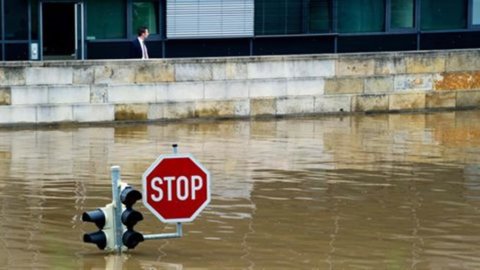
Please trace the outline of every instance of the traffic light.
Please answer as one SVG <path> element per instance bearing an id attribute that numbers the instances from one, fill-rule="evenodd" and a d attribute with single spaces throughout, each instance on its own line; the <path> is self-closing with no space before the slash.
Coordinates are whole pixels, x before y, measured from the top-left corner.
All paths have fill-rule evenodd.
<path id="1" fill-rule="evenodd" d="M 139 221 L 143 220 L 143 215 L 139 212 L 133 209 L 132 207 L 136 202 L 142 198 L 142 194 L 125 183 L 121 183 L 120 199 L 123 205 L 122 209 L 121 222 L 125 225 L 126 229 L 122 235 L 122 239 L 123 245 L 130 249 L 134 249 L 139 243 L 144 241 L 144 238 L 142 234 L 134 230 L 134 227 Z"/>
<path id="2" fill-rule="evenodd" d="M 99 230 L 95 232 L 89 233 L 85 233 L 83 237 L 83 241 L 87 243 L 91 243 L 96 244 L 98 248 L 104 250 L 104 249 L 111 250 L 114 248 L 114 228 L 113 224 L 114 210 L 113 204 L 109 204 L 104 207 L 95 210 L 82 213 L 82 221 L 95 223 Z"/>

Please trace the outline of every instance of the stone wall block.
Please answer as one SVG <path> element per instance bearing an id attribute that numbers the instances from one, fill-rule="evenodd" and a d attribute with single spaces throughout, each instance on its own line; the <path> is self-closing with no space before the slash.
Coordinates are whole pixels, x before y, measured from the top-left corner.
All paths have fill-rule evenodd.
<path id="1" fill-rule="evenodd" d="M 90 66 L 86 67 L 75 67 L 73 70 L 73 84 L 93 84 L 94 82 L 95 69 L 94 66 Z"/>
<path id="2" fill-rule="evenodd" d="M 11 104 L 14 105 L 39 104 L 44 104 L 48 103 L 49 98 L 47 86 L 11 86 Z"/>
<path id="3" fill-rule="evenodd" d="M 264 79 L 283 78 L 287 77 L 286 62 L 282 60 L 277 61 L 253 62 L 247 63 L 247 79 Z"/>
<path id="4" fill-rule="evenodd" d="M 362 93 L 364 89 L 364 79 L 362 78 L 333 78 L 329 79 L 325 79 L 325 94 L 349 94 Z"/>
<path id="5" fill-rule="evenodd" d="M 211 64 L 212 68 L 212 80 L 225 80 L 227 76 L 226 75 L 226 64 L 224 63 L 213 63 Z"/>
<path id="6" fill-rule="evenodd" d="M 392 76 L 376 76 L 374 77 L 367 77 L 365 80 L 364 93 L 368 94 L 372 94 L 383 93 L 392 92 L 394 88 L 394 80 Z"/>
<path id="7" fill-rule="evenodd" d="M 249 87 L 248 85 L 249 93 L 249 98 L 258 98 L 277 97 L 286 96 L 287 92 L 287 84 L 285 79 L 278 79 L 274 80 L 255 80 L 249 81 Z"/>
<path id="8" fill-rule="evenodd" d="M 131 84 L 135 82 L 135 71 L 133 68 L 126 66 L 118 66 L 116 65 L 111 67 L 113 72 L 111 78 L 110 84 Z"/>
<path id="9" fill-rule="evenodd" d="M 220 101 L 201 101 L 195 102 L 195 116 L 203 118 L 220 118 L 231 117 L 235 116 L 235 102 L 230 100 L 224 100 Z"/>
<path id="10" fill-rule="evenodd" d="M 286 90 L 288 96 L 319 95 L 323 95 L 325 87 L 325 80 L 322 78 L 306 78 L 302 79 L 293 79 L 287 80 L 286 85 L 287 89 Z"/>
<path id="11" fill-rule="evenodd" d="M 434 77 L 434 90 L 461 90 L 480 89 L 480 70 L 475 72 L 453 72 L 443 73 L 439 74 Z"/>
<path id="12" fill-rule="evenodd" d="M 410 56 L 405 58 L 406 66 L 406 73 L 437 73 L 445 71 L 446 59 L 446 55 L 430 55 L 426 56 L 422 54 L 415 54 L 417 55 Z"/>
<path id="13" fill-rule="evenodd" d="M 195 102 L 180 102 L 182 103 L 168 102 L 170 103 L 165 103 L 164 112 L 164 118 L 167 119 L 183 119 L 194 118 L 195 116 Z"/>
<path id="14" fill-rule="evenodd" d="M 221 100 L 226 98 L 226 89 L 227 81 L 210 81 L 204 83 L 204 96 L 206 100 Z M 248 92 L 248 87 L 247 89 L 247 94 Z"/>
<path id="15" fill-rule="evenodd" d="M 145 85 L 133 84 L 126 85 L 113 85 L 109 86 L 108 93 L 108 101 L 111 103 L 119 104 L 123 103 L 127 104 L 140 103 L 152 103 L 156 102 L 157 91 L 156 90 L 155 85 L 149 84 Z"/>
<path id="16" fill-rule="evenodd" d="M 37 105 L 36 116 L 37 123 L 44 123 L 65 122 L 69 122 L 73 121 L 73 110 L 72 105 L 42 105 L 38 106 Z"/>
<path id="17" fill-rule="evenodd" d="M 180 101 L 189 101 L 200 100 L 204 99 L 204 82 L 180 82 L 178 83 L 172 83 L 168 85 L 167 96 L 167 101 L 177 102 Z"/>
<path id="18" fill-rule="evenodd" d="M 94 69 L 94 83 L 97 84 L 111 84 L 109 85 L 134 83 L 135 79 L 135 69 L 128 66 L 112 65 L 107 65 L 103 66 L 96 66 Z"/>
<path id="19" fill-rule="evenodd" d="M 311 114 L 315 112 L 315 98 L 312 96 L 308 97 L 285 98 L 279 98 L 275 101 L 277 102 L 276 107 L 276 115 L 302 114 Z"/>
<path id="20" fill-rule="evenodd" d="M 476 50 L 460 52 L 457 51 L 455 52 L 450 52 L 446 60 L 446 72 L 465 71 L 472 71 L 480 69 L 480 51 Z"/>
<path id="21" fill-rule="evenodd" d="M 276 99 L 274 98 L 253 98 L 255 99 L 250 99 L 250 115 L 254 117 L 257 116 L 272 116 L 276 115 Z"/>
<path id="22" fill-rule="evenodd" d="M 235 116 L 243 117 L 247 117 L 250 116 L 251 109 L 250 108 L 250 100 L 246 99 L 242 99 L 244 100 L 234 100 L 235 112 L 234 110 Z"/>
<path id="23" fill-rule="evenodd" d="M 151 86 L 155 89 L 156 95 L 156 102 L 159 103 L 167 102 L 169 98 L 169 87 L 170 83 L 163 83 L 159 84 L 156 84 Z"/>
<path id="24" fill-rule="evenodd" d="M 406 66 L 405 59 L 402 57 L 390 57 L 387 56 L 383 57 L 379 57 L 374 60 L 375 62 L 375 72 L 373 72 L 377 75 L 386 75 L 399 74 L 406 73 Z"/>
<path id="25" fill-rule="evenodd" d="M 473 108 L 480 108 L 480 91 L 458 91 L 456 97 L 456 108 L 460 109 Z"/>
<path id="26" fill-rule="evenodd" d="M 352 103 L 354 108 L 353 110 L 356 112 L 384 112 L 388 111 L 389 105 L 389 100 L 388 95 L 384 94 L 376 95 L 373 94 L 369 95 L 361 95 L 355 96 Z"/>
<path id="27" fill-rule="evenodd" d="M 175 80 L 175 72 L 174 68 L 172 64 L 164 63 L 145 63 L 138 65 L 135 69 L 134 82 L 138 84 L 150 83 L 167 82 L 171 82 Z"/>
<path id="28" fill-rule="evenodd" d="M 108 95 L 108 84 L 93 84 L 91 85 L 90 86 L 90 103 L 96 104 L 97 103 L 107 103 L 109 102 Z"/>
<path id="29" fill-rule="evenodd" d="M 351 107 L 352 99 L 351 95 L 331 95 L 327 96 L 319 96 L 315 97 L 314 109 L 316 113 L 334 113 L 351 112 Z"/>
<path id="30" fill-rule="evenodd" d="M 190 81 L 205 81 L 213 79 L 213 75 L 212 66 L 207 63 L 174 63 L 175 75 L 175 81 L 179 82 Z"/>
<path id="31" fill-rule="evenodd" d="M 336 76 L 366 76 L 373 75 L 375 71 L 375 61 L 372 59 L 346 59 L 338 58 L 336 65 Z"/>
<path id="32" fill-rule="evenodd" d="M 424 93 L 409 93 L 407 94 L 394 94 L 390 95 L 389 100 L 389 110 L 395 111 L 412 110 L 420 110 L 425 109 L 426 94 Z"/>
<path id="33" fill-rule="evenodd" d="M 225 65 L 225 75 L 227 80 L 244 80 L 248 78 L 247 63 L 245 62 L 227 62 Z"/>
<path id="34" fill-rule="evenodd" d="M 150 105 L 149 103 L 147 116 L 148 120 L 159 120 L 164 118 L 164 114 L 165 104 L 163 103 L 153 103 L 151 104 Z"/>
<path id="35" fill-rule="evenodd" d="M 28 85 L 36 85 L 57 84 L 73 84 L 73 67 L 26 67 L 25 70 L 25 83 Z"/>
<path id="36" fill-rule="evenodd" d="M 106 66 L 95 66 L 94 69 L 94 83 L 97 84 L 110 84 L 111 82 L 111 78 L 113 75 L 113 70 L 111 66 L 110 66 L 104 65 Z"/>
<path id="37" fill-rule="evenodd" d="M 149 107 L 148 104 L 117 104 L 115 106 L 114 119 L 117 121 L 137 121 L 148 120 L 148 111 Z"/>
<path id="38" fill-rule="evenodd" d="M 316 77 L 333 77 L 335 74 L 335 61 L 333 60 L 288 60 L 285 62 L 286 68 L 286 78 Z"/>
<path id="39" fill-rule="evenodd" d="M 3 105 L 11 105 L 11 91 L 10 87 L 0 87 L 0 106 Z"/>
<path id="40" fill-rule="evenodd" d="M 0 106 L 0 124 L 9 124 L 30 123 L 36 123 L 36 106 Z"/>
<path id="41" fill-rule="evenodd" d="M 447 108 L 455 108 L 456 104 L 456 93 L 454 92 L 428 92 L 430 93 L 426 93 L 426 109 Z"/>
<path id="42" fill-rule="evenodd" d="M 1 86 L 24 85 L 26 80 L 25 79 L 25 68 L 21 67 L 3 67 L 5 68 L 0 68 L 0 86 Z"/>
<path id="43" fill-rule="evenodd" d="M 433 76 L 430 74 L 421 74 L 415 75 L 396 75 L 394 78 L 394 91 L 410 91 L 414 90 L 419 91 L 426 91 L 433 90 Z"/>
<path id="44" fill-rule="evenodd" d="M 115 121 L 115 106 L 112 104 L 83 104 L 81 105 L 73 105 L 73 121 L 80 122 L 89 122 L 110 121 Z"/>
<path id="45" fill-rule="evenodd" d="M 68 85 L 51 85 L 47 86 L 48 90 L 48 104 L 73 104 L 86 103 L 90 103 L 90 87 L 87 85 L 74 85 L 76 86 Z"/>
<path id="46" fill-rule="evenodd" d="M 221 81 L 205 82 L 205 99 L 214 100 L 227 100 L 241 98 L 248 98 L 249 94 L 248 87 L 248 82 L 243 80 L 238 81 Z"/>

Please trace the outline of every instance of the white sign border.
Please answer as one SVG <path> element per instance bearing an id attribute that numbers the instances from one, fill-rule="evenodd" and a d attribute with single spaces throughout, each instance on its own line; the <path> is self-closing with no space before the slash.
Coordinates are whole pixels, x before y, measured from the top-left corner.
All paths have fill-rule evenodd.
<path id="1" fill-rule="evenodd" d="M 210 172 L 197 160 L 190 154 L 163 154 L 158 157 L 142 175 L 142 201 L 145 207 L 153 214 L 163 223 L 177 223 L 192 222 L 203 210 L 211 201 L 211 181 Z M 194 163 L 204 171 L 206 175 L 207 187 L 207 196 L 206 200 L 197 210 L 190 218 L 166 219 L 162 216 L 151 206 L 147 202 L 146 186 L 147 184 L 147 176 L 165 159 L 175 159 L 177 158 L 187 158 L 191 159 Z"/>

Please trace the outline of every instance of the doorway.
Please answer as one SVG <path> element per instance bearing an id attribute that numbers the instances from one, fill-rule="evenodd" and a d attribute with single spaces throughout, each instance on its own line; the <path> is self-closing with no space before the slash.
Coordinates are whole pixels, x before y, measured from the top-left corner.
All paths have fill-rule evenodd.
<path id="1" fill-rule="evenodd" d="M 43 60 L 60 60 L 83 59 L 83 7 L 80 3 L 64 2 L 43 2 L 41 9 L 41 23 L 42 45 L 42 52 Z"/>

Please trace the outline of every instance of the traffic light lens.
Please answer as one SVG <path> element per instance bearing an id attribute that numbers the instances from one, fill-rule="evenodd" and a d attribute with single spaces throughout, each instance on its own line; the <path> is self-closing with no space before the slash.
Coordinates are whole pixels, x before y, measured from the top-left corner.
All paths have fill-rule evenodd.
<path id="1" fill-rule="evenodd" d="M 83 239 L 84 242 L 88 243 L 92 243 L 97 245 L 99 249 L 105 249 L 105 248 L 107 244 L 107 239 L 105 234 L 103 231 L 99 231 L 97 232 L 86 234 L 84 234 Z"/>
<path id="2" fill-rule="evenodd" d="M 126 209 L 122 214 L 122 215 L 121 219 L 123 224 L 130 228 L 137 224 L 139 220 L 140 221 L 143 220 L 143 215 L 139 212 L 132 209 Z"/>
<path id="3" fill-rule="evenodd" d="M 139 191 L 135 190 L 131 187 L 127 187 L 121 192 L 120 196 L 121 202 L 127 206 L 127 207 L 131 207 L 134 203 L 142 198 L 142 194 Z"/>
<path id="4" fill-rule="evenodd" d="M 137 232 L 133 231 L 126 231 L 123 235 L 122 239 L 123 243 L 127 248 L 132 249 L 136 247 L 139 243 L 144 241 L 144 239 L 143 235 Z"/>
<path id="5" fill-rule="evenodd" d="M 85 212 L 82 214 L 82 221 L 91 222 L 95 223 L 98 228 L 101 229 L 105 226 L 105 216 L 104 212 L 99 209 L 96 209 L 96 210 Z"/>

